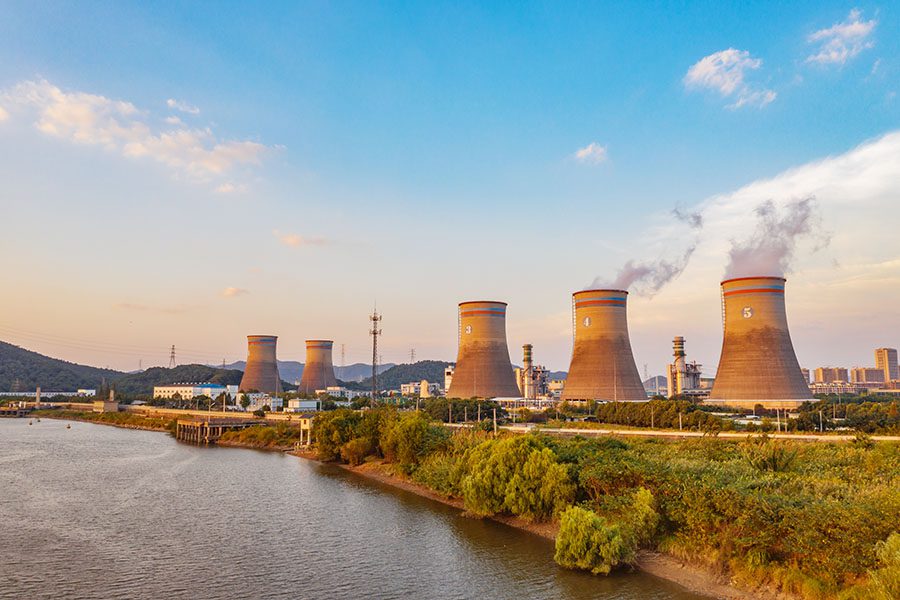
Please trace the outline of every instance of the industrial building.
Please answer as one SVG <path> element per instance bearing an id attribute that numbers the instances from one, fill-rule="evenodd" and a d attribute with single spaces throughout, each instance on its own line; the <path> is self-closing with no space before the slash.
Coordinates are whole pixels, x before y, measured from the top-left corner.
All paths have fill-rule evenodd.
<path id="1" fill-rule="evenodd" d="M 627 327 L 627 290 L 597 289 L 573 293 L 573 352 L 566 383 L 561 396 L 563 401 L 585 400 L 622 401 L 635 402 L 648 400 L 634 360 Z"/>
<path id="2" fill-rule="evenodd" d="M 153 398 L 162 399 L 171 399 L 177 397 L 183 400 L 190 400 L 194 398 L 204 396 L 213 399 L 217 398 L 221 393 L 228 393 L 233 397 L 237 392 L 237 387 L 205 382 L 201 383 L 194 383 L 186 382 L 184 383 L 176 383 L 160 386 L 154 386 L 153 391 Z"/>
<path id="3" fill-rule="evenodd" d="M 519 393 L 509 356 L 505 327 L 507 306 L 506 302 L 488 301 L 460 302 L 458 309 L 458 356 L 450 385 L 446 395 L 451 398 L 473 398 L 517 397 Z"/>
<path id="4" fill-rule="evenodd" d="M 708 402 L 743 408 L 753 408 L 758 404 L 771 408 L 795 408 L 814 397 L 805 381 L 795 354 L 789 333 L 785 307 L 785 278 L 760 276 L 730 279 L 721 282 L 724 333 L 722 351 L 716 376 Z"/>
<path id="5" fill-rule="evenodd" d="M 673 351 L 674 361 L 667 367 L 667 394 L 669 398 L 682 395 L 707 395 L 707 390 L 701 390 L 701 364 L 686 361 L 685 342 L 683 336 L 676 336 L 673 340 Z"/>
<path id="6" fill-rule="evenodd" d="M 280 376 L 278 371 L 276 353 L 277 336 L 269 335 L 248 335 L 248 356 L 244 373 L 240 385 L 240 390 L 245 391 L 254 390 L 258 392 L 270 394 L 279 394 L 283 392 Z"/>
<path id="7" fill-rule="evenodd" d="M 523 347 L 523 366 L 514 370 L 520 396 L 528 400 L 545 397 L 549 395 L 549 370 L 542 366 L 533 364 L 533 344 L 525 344 Z"/>
<path id="8" fill-rule="evenodd" d="M 298 388 L 298 392 L 305 394 L 313 394 L 317 390 L 337 386 L 332 359 L 333 340 L 306 340 L 306 361 Z"/>

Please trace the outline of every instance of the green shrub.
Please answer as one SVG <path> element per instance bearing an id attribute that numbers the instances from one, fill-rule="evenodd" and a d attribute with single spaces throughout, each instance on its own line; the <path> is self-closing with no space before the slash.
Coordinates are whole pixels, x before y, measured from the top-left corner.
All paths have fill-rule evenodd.
<path id="1" fill-rule="evenodd" d="M 607 574 L 615 567 L 632 559 L 634 549 L 629 549 L 620 527 L 609 523 L 594 512 L 574 505 L 562 514 L 559 532 L 556 539 L 554 560 L 564 568 L 587 570 L 595 574 Z"/>
<path id="2" fill-rule="evenodd" d="M 872 600 L 895 600 L 900 598 L 900 533 L 894 532 L 884 541 L 878 543 L 876 551 L 879 568 L 870 572 L 870 582 L 868 586 Z"/>
<path id="3" fill-rule="evenodd" d="M 353 466 L 360 465 L 373 450 L 371 442 L 368 438 L 354 438 L 346 443 L 341 447 L 340 454 L 342 460 Z"/>
<path id="4" fill-rule="evenodd" d="M 753 467 L 761 471 L 782 472 L 789 470 L 797 457 L 798 450 L 785 442 L 775 442 L 765 436 L 753 438 L 742 444 L 741 448 L 744 459 Z"/>

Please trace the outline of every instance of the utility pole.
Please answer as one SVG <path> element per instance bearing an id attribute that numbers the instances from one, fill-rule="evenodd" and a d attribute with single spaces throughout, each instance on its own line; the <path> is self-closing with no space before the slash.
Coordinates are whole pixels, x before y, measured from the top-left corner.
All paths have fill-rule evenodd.
<path id="1" fill-rule="evenodd" d="M 380 324 L 382 317 L 377 311 L 377 304 L 369 318 L 372 324 L 370 334 L 373 340 L 372 361 L 372 399 L 374 403 L 377 396 L 377 375 L 378 353 L 378 337 L 383 333 L 380 328 Z"/>
<path id="2" fill-rule="evenodd" d="M 176 356 L 175 345 L 172 345 L 170 350 L 169 367 L 170 368 L 174 368 L 176 365 Z"/>

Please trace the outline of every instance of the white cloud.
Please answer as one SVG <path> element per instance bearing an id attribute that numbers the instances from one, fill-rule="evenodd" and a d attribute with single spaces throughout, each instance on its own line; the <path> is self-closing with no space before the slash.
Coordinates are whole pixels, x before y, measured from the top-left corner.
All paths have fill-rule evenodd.
<path id="1" fill-rule="evenodd" d="M 822 228 L 831 234 L 828 248 L 822 249 L 821 240 L 813 236 L 799 240 L 788 276 L 788 313 L 794 344 L 802 365 L 814 367 L 823 364 L 857 364 L 871 357 L 871 348 L 890 344 L 884 333 L 900 330 L 900 312 L 893 310 L 900 287 L 900 274 L 895 216 L 900 187 L 900 129 L 864 143 L 844 153 L 807 163 L 705 200 L 696 208 L 704 214 L 704 235 L 684 273 L 651 300 L 634 296 L 630 315 L 635 315 L 637 345 L 658 348 L 660 362 L 666 357 L 658 341 L 661 330 L 684 336 L 691 340 L 691 354 L 704 364 L 704 372 L 713 375 L 721 341 L 721 317 L 717 284 L 724 275 L 732 240 L 743 240 L 753 228 L 755 210 L 769 200 L 780 211 L 802 198 L 814 197 L 822 219 Z M 656 232 L 647 232 L 651 243 Z"/>
<path id="2" fill-rule="evenodd" d="M 877 24 L 877 20 L 861 21 L 861 12 L 857 9 L 852 9 L 844 22 L 835 24 L 831 27 L 814 32 L 807 37 L 808 43 L 820 45 L 817 52 L 807 57 L 806 62 L 820 64 L 844 64 L 864 50 L 873 47 L 875 43 L 868 39 L 873 32 Z"/>
<path id="3" fill-rule="evenodd" d="M 167 124 L 180 126 L 184 125 L 184 123 L 179 117 L 175 116 L 169 116 L 164 119 L 164 120 Z"/>
<path id="4" fill-rule="evenodd" d="M 279 241 L 285 245 L 293 247 L 297 247 L 315 245 L 323 245 L 327 243 L 327 239 L 320 237 L 315 237 L 309 238 L 293 233 L 283 233 L 276 229 L 272 233 Z"/>
<path id="5" fill-rule="evenodd" d="M 705 89 L 714 91 L 726 98 L 736 97 L 735 102 L 727 107 L 735 109 L 745 106 L 762 107 L 774 101 L 777 95 L 774 91 L 767 89 L 757 89 L 749 85 L 744 78 L 747 72 L 759 69 L 762 65 L 762 60 L 751 56 L 748 51 L 730 48 L 706 56 L 690 67 L 683 80 L 686 87 L 696 89 Z"/>
<path id="6" fill-rule="evenodd" d="M 80 144 L 101 146 L 127 157 L 151 159 L 195 180 L 207 181 L 226 174 L 241 166 L 259 164 L 261 156 L 270 148 L 257 142 L 218 139 L 210 128 L 188 128 L 181 122 L 168 122 L 176 128 L 166 130 L 153 126 L 151 117 L 130 102 L 114 100 L 98 95 L 74 91 L 64 91 L 45 80 L 21 82 L 3 95 L 7 100 L 36 113 L 35 127 L 45 134 Z"/>
<path id="7" fill-rule="evenodd" d="M 226 287 L 222 292 L 222 297 L 230 298 L 239 296 L 249 294 L 249 290 L 243 288 L 231 287 Z"/>
<path id="8" fill-rule="evenodd" d="M 1 122 L 8 119 L 9 118 L 9 114 L 1 105 L 0 108 L 0 122 Z"/>
<path id="9" fill-rule="evenodd" d="M 215 192 L 221 194 L 237 194 L 242 193 L 247 191 L 247 186 L 243 184 L 237 184 L 230 182 L 226 182 L 221 184 L 215 188 Z"/>
<path id="10" fill-rule="evenodd" d="M 200 109 L 197 107 L 189 104 L 185 102 L 172 99 L 168 99 L 166 103 L 168 107 L 188 114 L 196 115 L 200 113 Z"/>
<path id="11" fill-rule="evenodd" d="M 608 151 L 606 147 L 596 142 L 591 142 L 589 145 L 576 151 L 573 157 L 580 162 L 590 164 L 599 164 L 605 162 L 608 158 Z"/>

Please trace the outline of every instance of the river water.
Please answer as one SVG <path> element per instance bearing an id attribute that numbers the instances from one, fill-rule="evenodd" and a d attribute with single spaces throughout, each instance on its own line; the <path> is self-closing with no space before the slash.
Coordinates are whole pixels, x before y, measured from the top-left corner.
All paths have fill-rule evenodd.
<path id="1" fill-rule="evenodd" d="M 0 598 L 188 598 L 192 600 L 238 598 L 450 598 L 699 599 L 678 586 L 641 572 L 601 577 L 561 569 L 552 562 L 553 543 L 499 523 L 462 517 L 455 509 L 338 469 L 278 453 L 185 445 L 164 434 L 89 424 L 44 419 L 29 426 L 27 419 L 1 419 L 0 424 Z"/>

